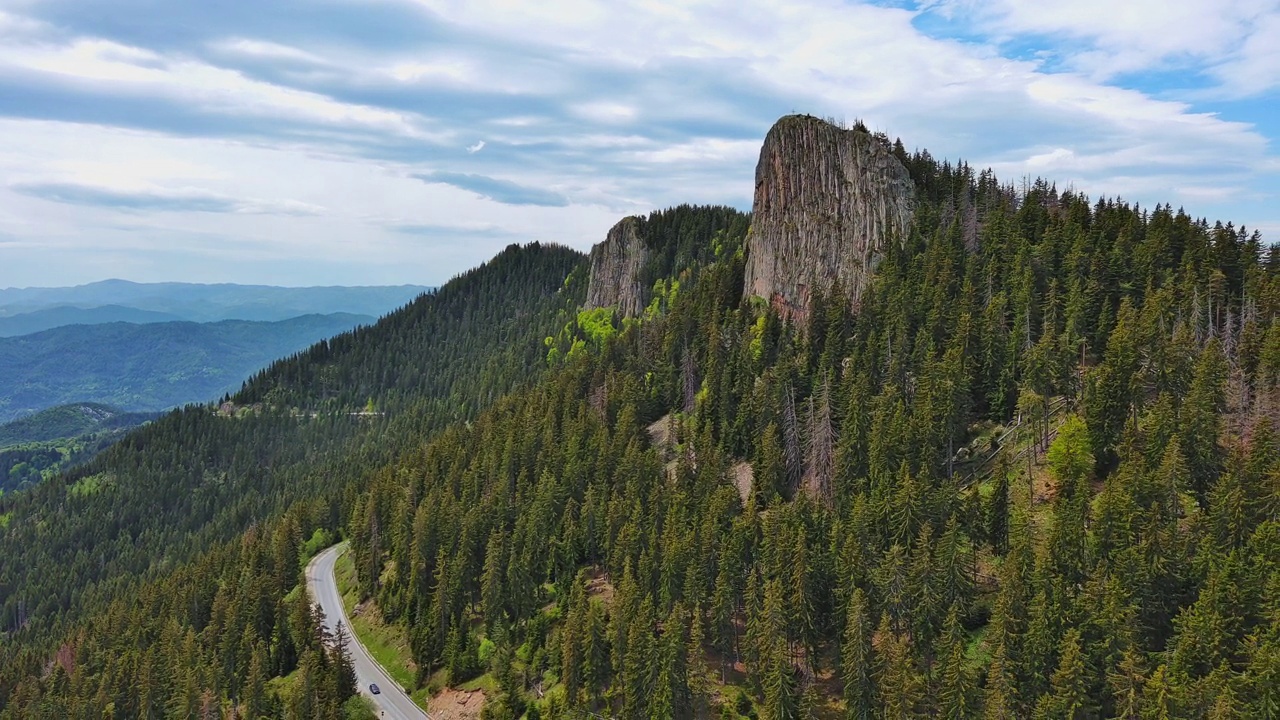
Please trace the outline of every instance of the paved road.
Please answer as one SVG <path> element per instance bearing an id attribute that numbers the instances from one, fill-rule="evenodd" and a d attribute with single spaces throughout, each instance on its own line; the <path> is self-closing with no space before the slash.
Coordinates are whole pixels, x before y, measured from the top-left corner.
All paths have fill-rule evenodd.
<path id="1" fill-rule="evenodd" d="M 306 568 L 307 583 L 312 600 L 320 605 L 324 614 L 326 627 L 332 630 L 338 620 L 342 621 L 352 638 L 349 648 L 361 693 L 372 700 L 380 713 L 380 717 L 389 720 L 429 720 L 429 716 L 411 700 L 403 690 L 372 657 L 350 630 L 351 625 L 344 608 L 336 583 L 334 565 L 338 555 L 346 550 L 346 542 L 327 548 L 315 557 Z M 375 682 L 382 692 L 377 695 L 371 694 L 368 686 Z"/>

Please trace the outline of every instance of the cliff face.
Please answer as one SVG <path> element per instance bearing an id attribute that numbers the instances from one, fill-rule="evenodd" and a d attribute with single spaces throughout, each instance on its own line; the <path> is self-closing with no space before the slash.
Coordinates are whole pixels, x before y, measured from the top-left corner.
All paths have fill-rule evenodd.
<path id="1" fill-rule="evenodd" d="M 608 233 L 605 240 L 592 248 L 590 255 L 591 266 L 585 309 L 615 306 L 623 317 L 633 317 L 639 315 L 645 307 L 644 287 L 641 282 L 641 272 L 648 258 L 648 251 L 638 233 L 639 220 L 634 217 L 627 217 L 616 224 Z"/>
<path id="2" fill-rule="evenodd" d="M 781 118 L 767 134 L 758 163 L 744 292 L 767 299 L 786 317 L 803 321 L 807 314 L 813 290 L 827 292 L 838 280 L 852 303 L 857 304 L 888 242 L 905 238 L 911 222 L 914 185 L 908 173 L 887 144 L 862 131 L 844 129 L 807 115 Z"/>

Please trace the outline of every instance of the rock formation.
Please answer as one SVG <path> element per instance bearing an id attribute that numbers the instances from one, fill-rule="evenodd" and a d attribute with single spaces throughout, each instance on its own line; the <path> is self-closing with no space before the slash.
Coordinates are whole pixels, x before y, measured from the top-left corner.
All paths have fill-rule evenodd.
<path id="1" fill-rule="evenodd" d="M 645 307 L 645 289 L 641 281 L 641 274 L 650 253 L 638 233 L 639 219 L 635 217 L 627 217 L 617 223 L 608 233 L 605 240 L 592 248 L 590 255 L 591 267 L 585 309 L 615 306 L 623 317 L 633 317 L 639 315 Z"/>
<path id="2" fill-rule="evenodd" d="M 812 116 L 788 116 L 779 120 L 767 134 L 756 170 L 756 183 L 744 291 L 771 301 L 783 316 L 802 321 L 807 315 L 812 291 L 828 292 L 838 279 L 850 301 L 856 306 L 888 242 L 905 239 L 911 222 L 914 185 L 908 172 L 887 143 L 860 129 L 843 129 Z"/>

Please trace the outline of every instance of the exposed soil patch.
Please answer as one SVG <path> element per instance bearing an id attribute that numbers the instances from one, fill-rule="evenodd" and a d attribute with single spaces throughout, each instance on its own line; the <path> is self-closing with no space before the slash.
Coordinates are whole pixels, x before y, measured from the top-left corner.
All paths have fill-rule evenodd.
<path id="1" fill-rule="evenodd" d="M 449 688 L 439 693 L 429 701 L 428 710 L 434 720 L 475 720 L 481 717 L 481 713 L 485 700 L 485 693 L 481 690 L 467 691 Z"/>
<path id="2" fill-rule="evenodd" d="M 615 593 L 615 590 L 607 575 L 597 568 L 593 568 L 587 586 L 588 597 L 599 597 L 606 605 L 611 604 Z"/>
<path id="3" fill-rule="evenodd" d="M 744 506 L 751 496 L 753 485 L 753 468 L 748 462 L 740 461 L 731 466 L 729 473 L 729 477 L 731 481 L 737 489 Z"/>

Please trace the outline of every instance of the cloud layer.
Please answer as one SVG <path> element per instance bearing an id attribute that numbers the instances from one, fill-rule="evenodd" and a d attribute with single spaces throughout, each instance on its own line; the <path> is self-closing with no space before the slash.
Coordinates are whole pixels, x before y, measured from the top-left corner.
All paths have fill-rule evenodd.
<path id="1" fill-rule="evenodd" d="M 759 141 L 777 116 L 794 111 L 863 120 L 917 148 L 996 169 L 1007 181 L 1041 175 L 1085 192 L 1184 205 L 1195 214 L 1275 228 L 1280 166 L 1270 142 L 1280 131 L 1272 110 L 1280 80 L 1280 0 L 1057 4 L 941 0 L 913 3 L 710 1 L 664 5 L 641 1 L 516 4 L 484 0 L 174 3 L 155 0 L 20 0 L 0 15 L 0 285 L 67 284 L 115 275 L 136 278 L 290 283 L 439 283 L 514 241 L 547 240 L 588 248 L 619 216 L 682 202 L 749 204 Z"/>

